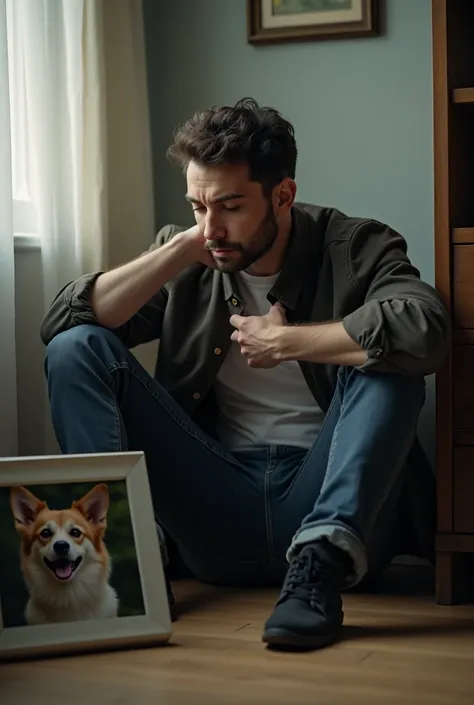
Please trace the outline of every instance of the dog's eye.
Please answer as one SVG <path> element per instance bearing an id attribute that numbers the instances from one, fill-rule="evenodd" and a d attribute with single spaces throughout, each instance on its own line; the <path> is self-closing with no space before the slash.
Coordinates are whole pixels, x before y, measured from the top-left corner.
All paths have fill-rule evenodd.
<path id="1" fill-rule="evenodd" d="M 51 530 L 47 528 L 44 528 L 40 533 L 40 537 L 44 539 L 48 539 L 52 537 L 53 534 Z"/>
<path id="2" fill-rule="evenodd" d="M 70 535 L 74 538 L 80 538 L 81 536 L 82 535 L 80 530 L 76 528 L 72 528 L 70 531 Z"/>

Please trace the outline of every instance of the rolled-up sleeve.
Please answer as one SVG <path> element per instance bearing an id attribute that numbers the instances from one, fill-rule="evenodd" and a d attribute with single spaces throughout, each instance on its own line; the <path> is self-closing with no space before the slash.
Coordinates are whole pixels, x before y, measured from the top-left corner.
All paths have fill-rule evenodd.
<path id="1" fill-rule="evenodd" d="M 57 334 L 77 326 L 86 324 L 95 325 L 100 325 L 91 306 L 88 295 L 89 291 L 100 272 L 88 274 L 69 284 L 62 289 L 55 298 L 42 322 L 40 329 L 40 336 L 42 341 L 46 346 Z M 167 299 L 166 291 L 162 289 L 155 294 L 131 319 L 121 326 L 112 330 L 128 348 L 133 348 L 139 345 L 159 338 Z"/>
<path id="2" fill-rule="evenodd" d="M 349 240 L 346 261 L 346 273 L 350 278 L 353 287 L 363 294 L 364 304 L 343 318 L 343 326 L 352 339 L 367 353 L 367 361 L 358 369 L 398 373 L 409 376 L 423 376 L 437 372 L 443 363 L 448 349 L 451 326 L 447 310 L 439 294 L 432 286 L 421 280 L 419 272 L 411 263 L 407 255 L 407 245 L 403 237 L 383 224 L 368 220 L 357 227 Z"/>
<path id="3" fill-rule="evenodd" d="M 78 279 L 67 284 L 55 297 L 40 326 L 40 336 L 42 341 L 46 346 L 58 334 L 79 325 L 86 324 L 99 325 L 90 302 L 90 290 L 102 271 L 84 274 Z M 162 324 L 168 296 L 166 287 L 163 287 L 133 316 L 125 324 L 112 330 L 128 348 L 132 348 L 159 338 L 161 333 Z M 166 225 L 158 232 L 155 241 L 145 253 L 161 246 L 183 228 L 175 225 Z"/>
<path id="4" fill-rule="evenodd" d="M 51 304 L 41 324 L 40 331 L 41 340 L 47 345 L 57 334 L 81 324 L 98 324 L 97 320 L 89 301 L 89 293 L 96 280 L 102 272 L 98 271 L 86 274 L 74 281 L 69 283 L 60 290 Z"/>

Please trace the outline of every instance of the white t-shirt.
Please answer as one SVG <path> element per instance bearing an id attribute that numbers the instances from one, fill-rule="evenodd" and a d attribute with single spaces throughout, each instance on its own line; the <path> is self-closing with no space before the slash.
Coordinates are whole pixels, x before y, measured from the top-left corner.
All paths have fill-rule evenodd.
<path id="1" fill-rule="evenodd" d="M 251 368 L 241 353 L 238 343 L 232 342 L 231 348 L 219 371 L 215 387 L 219 414 L 217 431 L 221 441 L 231 450 L 241 450 L 270 445 L 288 445 L 309 449 L 317 437 L 323 420 L 324 414 L 316 402 L 305 380 L 297 361 L 284 362 L 271 369 Z M 279 275 L 263 277 L 249 275 L 241 271 L 238 275 L 240 288 L 244 303 L 243 315 L 265 315 L 271 307 L 267 294 Z"/>

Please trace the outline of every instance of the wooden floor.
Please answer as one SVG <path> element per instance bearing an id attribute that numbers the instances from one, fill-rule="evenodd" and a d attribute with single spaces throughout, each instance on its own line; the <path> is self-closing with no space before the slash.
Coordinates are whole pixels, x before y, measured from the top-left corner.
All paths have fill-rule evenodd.
<path id="1" fill-rule="evenodd" d="M 474 605 L 447 607 L 434 605 L 432 576 L 418 567 L 403 570 L 393 569 L 383 590 L 374 594 L 351 593 L 344 596 L 346 627 L 343 641 L 332 647 L 314 653 L 290 654 L 269 652 L 260 641 L 263 624 L 271 610 L 277 592 L 266 590 L 247 591 L 220 589 L 189 582 L 176 582 L 175 591 L 181 606 L 181 615 L 175 624 L 172 644 L 160 648 L 3 665 L 0 669 L 0 702 L 5 705 L 51 705 L 58 702 L 67 705 L 238 705 L 242 704 L 381 705 L 387 704 L 474 705 Z"/>

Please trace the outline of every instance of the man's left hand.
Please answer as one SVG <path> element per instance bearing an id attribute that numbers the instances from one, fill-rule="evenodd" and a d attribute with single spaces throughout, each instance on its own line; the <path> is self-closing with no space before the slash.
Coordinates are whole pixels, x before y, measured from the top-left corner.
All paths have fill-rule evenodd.
<path id="1" fill-rule="evenodd" d="M 263 316 L 250 316 L 246 317 L 235 314 L 231 316 L 230 323 L 237 329 L 231 334 L 231 339 L 240 345 L 241 353 L 247 358 L 248 366 L 262 368 L 272 368 L 279 364 L 278 347 L 279 334 L 280 330 L 287 322 L 283 307 L 278 303 L 273 305 L 268 313 Z"/>

